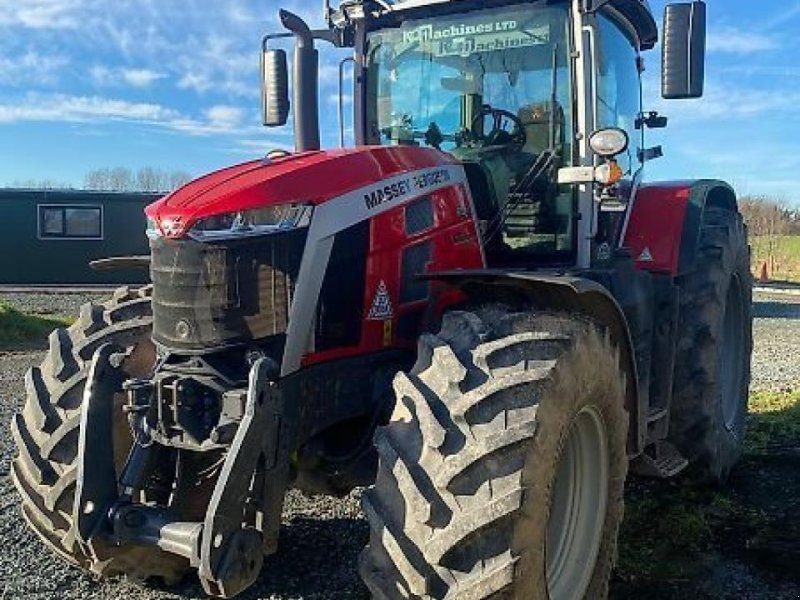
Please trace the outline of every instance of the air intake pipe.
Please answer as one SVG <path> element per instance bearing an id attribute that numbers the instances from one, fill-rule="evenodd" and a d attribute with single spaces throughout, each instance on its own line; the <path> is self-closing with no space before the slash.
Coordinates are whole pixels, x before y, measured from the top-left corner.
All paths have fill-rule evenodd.
<path id="1" fill-rule="evenodd" d="M 314 36 L 308 25 L 298 16 L 286 10 L 280 10 L 279 17 L 284 27 L 295 35 L 294 74 L 294 98 L 293 103 L 295 138 L 295 144 L 297 152 L 301 152 L 319 150 L 321 146 L 320 137 L 318 94 L 319 54 L 314 45 Z"/>

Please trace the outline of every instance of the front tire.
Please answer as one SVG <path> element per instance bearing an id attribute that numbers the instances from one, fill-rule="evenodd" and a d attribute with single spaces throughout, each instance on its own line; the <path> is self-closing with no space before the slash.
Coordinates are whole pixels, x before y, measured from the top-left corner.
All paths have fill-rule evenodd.
<path id="1" fill-rule="evenodd" d="M 625 381 L 614 346 L 589 323 L 568 317 L 490 311 L 446 314 L 440 334 L 420 339 L 418 361 L 410 373 L 396 376 L 397 404 L 390 423 L 375 435 L 381 461 L 375 486 L 365 493 L 363 504 L 371 526 L 370 541 L 362 556 L 360 573 L 375 599 L 418 598 L 454 599 L 519 598 L 570 600 L 605 598 L 616 551 L 617 531 L 622 518 L 624 483 L 627 471 L 626 445 L 628 418 L 624 409 Z"/>
<path id="2" fill-rule="evenodd" d="M 145 377 L 155 363 L 155 349 L 150 339 L 152 326 L 151 287 L 133 290 L 127 287 L 118 289 L 110 300 L 102 304 L 83 305 L 78 321 L 67 329 L 58 329 L 51 334 L 49 351 L 41 367 L 33 367 L 26 375 L 26 400 L 24 408 L 12 421 L 12 433 L 19 451 L 11 470 L 12 478 L 22 499 L 21 508 L 25 520 L 48 546 L 73 565 L 102 576 L 125 574 L 141 579 L 159 577 L 168 582 L 176 582 L 190 566 L 184 559 L 155 549 L 133 546 L 119 548 L 98 538 L 89 549 L 78 543 L 73 528 L 73 507 L 76 487 L 78 442 L 83 392 L 94 352 L 103 344 L 112 343 L 124 349 L 126 354 L 123 369 L 129 377 Z M 121 407 L 124 397 L 120 394 L 112 400 L 121 408 L 115 411 L 114 436 L 115 461 L 119 470 L 124 462 L 133 439 Z"/>

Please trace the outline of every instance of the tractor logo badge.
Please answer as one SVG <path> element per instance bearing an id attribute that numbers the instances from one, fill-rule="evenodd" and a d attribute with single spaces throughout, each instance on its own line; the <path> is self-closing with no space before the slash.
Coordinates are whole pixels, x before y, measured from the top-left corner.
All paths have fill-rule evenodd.
<path id="1" fill-rule="evenodd" d="M 381 281 L 379 285 L 370 310 L 368 316 L 368 320 L 387 320 L 393 318 L 393 310 L 388 290 L 384 281 Z"/>
<path id="2" fill-rule="evenodd" d="M 640 255 L 638 259 L 639 262 L 653 262 L 654 260 L 651 251 L 648 247 L 645 247 L 645 248 Z"/>

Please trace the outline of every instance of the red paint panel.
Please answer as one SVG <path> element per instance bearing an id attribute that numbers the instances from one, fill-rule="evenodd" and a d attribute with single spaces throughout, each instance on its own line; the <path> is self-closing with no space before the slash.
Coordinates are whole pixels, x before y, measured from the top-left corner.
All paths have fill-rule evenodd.
<path id="1" fill-rule="evenodd" d="M 675 183 L 658 183 L 641 187 L 636 195 L 625 239 L 625 245 L 632 250 L 638 268 L 648 271 L 678 275 L 680 250 L 685 219 L 692 185 L 682 182 Z M 653 260 L 644 260 L 649 252 Z"/>
<path id="2" fill-rule="evenodd" d="M 146 208 L 147 215 L 161 223 L 168 220 L 174 223 L 168 234 L 172 237 L 180 236 L 199 219 L 225 213 L 293 202 L 307 202 L 319 204 L 346 193 L 403 173 L 432 167 L 455 164 L 452 157 L 436 150 L 409 146 L 390 147 L 364 147 L 352 149 L 312 152 L 294 155 L 267 163 L 262 160 L 241 164 L 201 177 Z"/>
<path id="3" fill-rule="evenodd" d="M 438 282 L 431 282 L 428 298 L 408 303 L 400 303 L 402 258 L 405 249 L 429 241 L 432 245 L 431 260 L 426 270 L 430 272 L 485 268 L 479 240 L 466 190 L 459 185 L 436 192 L 430 196 L 434 209 L 434 227 L 409 236 L 406 232 L 405 215 L 406 205 L 393 209 L 371 219 L 370 245 L 362 310 L 362 336 L 358 346 L 311 354 L 303 359 L 304 366 L 330 360 L 366 354 L 390 348 L 415 348 L 416 339 L 402 339 L 397 335 L 399 322 L 405 315 L 427 309 L 430 303 L 435 302 L 431 316 L 438 317 L 446 308 L 464 299 L 462 294 Z M 386 287 L 392 307 L 392 318 L 384 320 L 369 320 L 368 315 L 382 282 Z"/>

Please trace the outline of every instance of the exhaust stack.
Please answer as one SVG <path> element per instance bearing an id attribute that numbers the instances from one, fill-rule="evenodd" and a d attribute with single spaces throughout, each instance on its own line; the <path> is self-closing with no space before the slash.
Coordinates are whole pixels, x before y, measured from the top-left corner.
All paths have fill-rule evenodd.
<path id="1" fill-rule="evenodd" d="M 279 16 L 284 27 L 295 35 L 294 74 L 294 97 L 293 101 L 295 140 L 296 152 L 312 151 L 321 149 L 319 120 L 318 87 L 319 54 L 314 45 L 314 37 L 312 31 L 302 18 L 286 10 L 281 10 Z"/>

